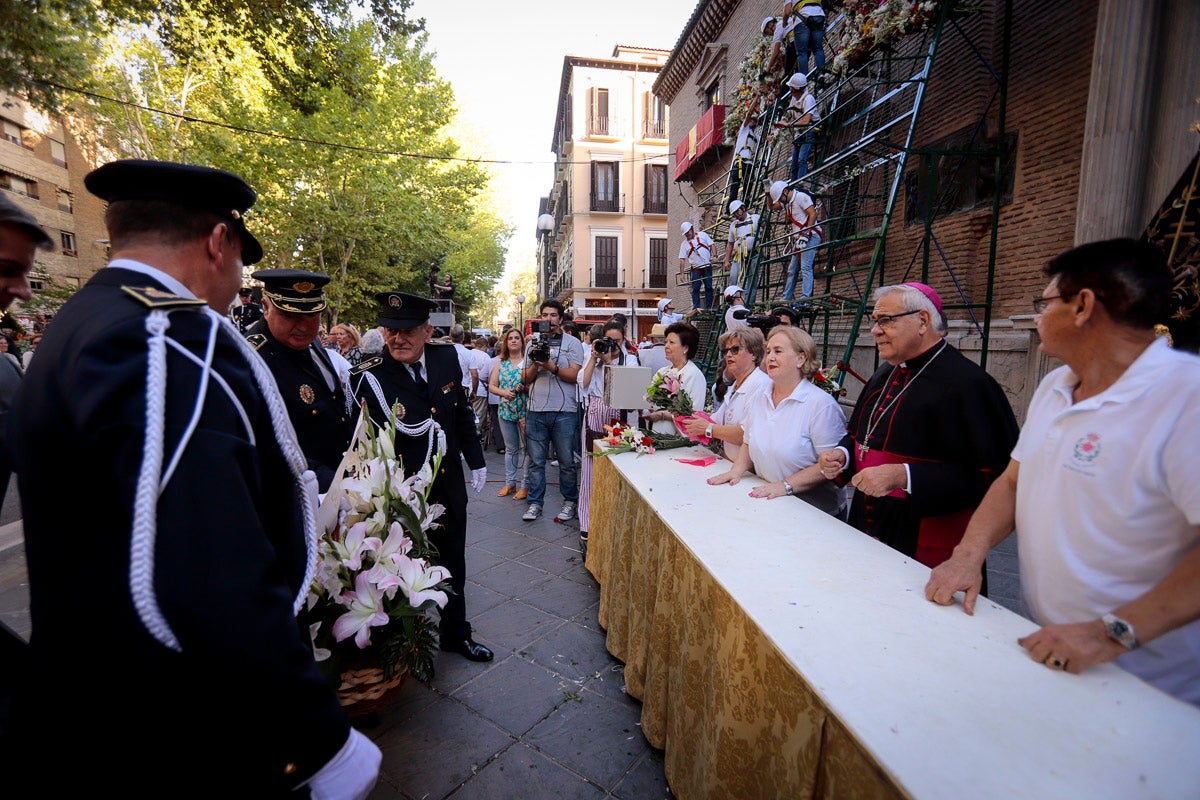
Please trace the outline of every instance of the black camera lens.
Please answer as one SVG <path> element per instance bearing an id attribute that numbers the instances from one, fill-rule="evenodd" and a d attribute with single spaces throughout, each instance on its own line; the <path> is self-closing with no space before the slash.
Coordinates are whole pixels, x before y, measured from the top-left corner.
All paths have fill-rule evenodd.
<path id="1" fill-rule="evenodd" d="M 594 347 L 597 353 L 606 354 L 614 351 L 616 347 L 616 342 L 608 337 L 601 337 L 594 342 Z"/>

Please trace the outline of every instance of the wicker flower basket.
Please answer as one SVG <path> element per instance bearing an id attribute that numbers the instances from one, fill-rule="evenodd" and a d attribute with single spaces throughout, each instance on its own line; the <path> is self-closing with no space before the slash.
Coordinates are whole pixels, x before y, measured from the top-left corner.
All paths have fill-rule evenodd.
<path id="1" fill-rule="evenodd" d="M 341 681 L 337 691 L 338 700 L 349 716 L 358 716 L 371 713 L 389 704 L 402 688 L 408 677 L 407 670 L 397 672 L 385 680 L 382 668 L 364 663 L 355 663 L 340 674 Z"/>

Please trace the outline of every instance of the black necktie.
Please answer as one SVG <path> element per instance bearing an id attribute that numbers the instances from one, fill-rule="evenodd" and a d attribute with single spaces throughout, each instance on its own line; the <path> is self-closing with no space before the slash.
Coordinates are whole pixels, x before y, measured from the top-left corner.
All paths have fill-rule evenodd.
<path id="1" fill-rule="evenodd" d="M 427 383 L 422 374 L 422 370 L 421 363 L 418 361 L 412 364 L 413 377 L 415 385 L 422 394 L 426 394 Z"/>

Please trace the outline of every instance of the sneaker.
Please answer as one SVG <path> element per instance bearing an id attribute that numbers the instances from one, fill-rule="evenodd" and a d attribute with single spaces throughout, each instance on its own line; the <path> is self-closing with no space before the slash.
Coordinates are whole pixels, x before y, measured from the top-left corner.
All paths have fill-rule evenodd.
<path id="1" fill-rule="evenodd" d="M 557 521 L 562 522 L 572 519 L 576 516 L 576 505 L 574 502 L 568 501 L 563 504 L 562 508 L 555 518 Z"/>
<path id="2" fill-rule="evenodd" d="M 533 521 L 539 518 L 542 513 L 542 507 L 537 504 L 530 504 L 526 512 L 522 518 L 525 521 Z"/>
<path id="3" fill-rule="evenodd" d="M 559 466 L 559 461 L 557 459 L 550 461 L 550 466 L 555 466 L 555 467 Z"/>

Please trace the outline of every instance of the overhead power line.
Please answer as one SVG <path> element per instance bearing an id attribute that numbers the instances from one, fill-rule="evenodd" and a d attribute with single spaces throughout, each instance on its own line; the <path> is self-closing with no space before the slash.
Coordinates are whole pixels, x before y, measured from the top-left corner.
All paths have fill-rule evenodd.
<path id="1" fill-rule="evenodd" d="M 350 151 L 371 155 L 389 156 L 434 161 L 447 161 L 477 164 L 519 165 L 567 165 L 588 164 L 592 162 L 556 161 L 537 161 L 437 155 L 390 150 L 315 139 L 248 127 L 153 107 L 50 81 L 27 78 L 33 83 L 81 95 L 93 99 L 170 117 L 191 123 L 216 127 L 254 136 Z M 619 163 L 643 163 L 659 157 L 647 155 L 630 159 L 615 159 Z"/>

